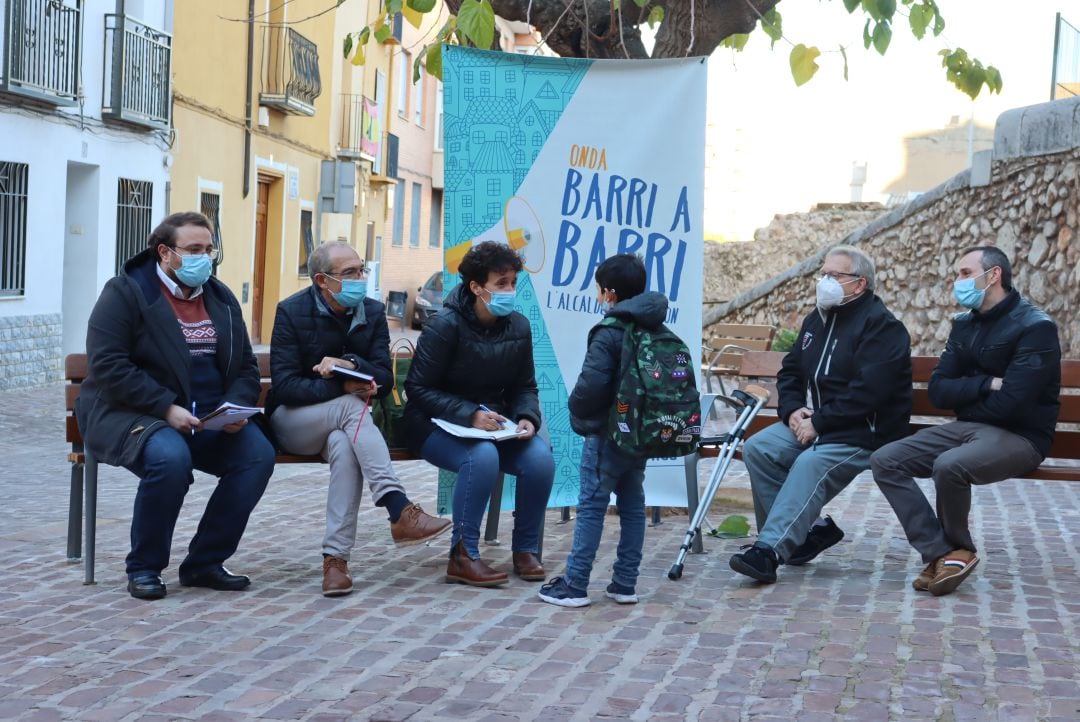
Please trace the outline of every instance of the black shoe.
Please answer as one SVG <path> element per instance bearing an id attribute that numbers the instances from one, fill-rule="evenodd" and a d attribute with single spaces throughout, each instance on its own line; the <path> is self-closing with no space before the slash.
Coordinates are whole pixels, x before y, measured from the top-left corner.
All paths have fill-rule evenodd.
<path id="1" fill-rule="evenodd" d="M 159 574 L 154 572 L 138 572 L 129 578 L 127 589 L 131 596 L 138 599 L 153 600 L 164 598 L 167 592 L 166 586 Z"/>
<path id="2" fill-rule="evenodd" d="M 825 550 L 841 541 L 844 537 L 844 533 L 829 516 L 825 516 L 825 525 L 816 525 L 812 527 L 803 543 L 795 549 L 785 563 L 788 565 L 799 566 L 806 564 Z"/>
<path id="3" fill-rule="evenodd" d="M 180 585 L 187 587 L 204 587 L 220 591 L 242 591 L 250 585 L 249 577 L 242 575 L 233 575 L 221 565 L 193 573 L 181 573 L 180 578 Z"/>
<path id="4" fill-rule="evenodd" d="M 733 555 L 730 559 L 729 564 L 734 571 L 764 583 L 775 583 L 777 579 L 776 570 L 779 564 L 777 555 L 770 547 L 755 545 L 742 548 L 747 551 Z"/>

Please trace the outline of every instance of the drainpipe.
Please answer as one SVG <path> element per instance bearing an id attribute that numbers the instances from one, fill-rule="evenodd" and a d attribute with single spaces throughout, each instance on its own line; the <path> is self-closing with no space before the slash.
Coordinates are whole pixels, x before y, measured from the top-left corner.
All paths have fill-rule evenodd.
<path id="1" fill-rule="evenodd" d="M 252 95 L 253 73 L 254 29 L 255 0 L 248 0 L 248 25 L 246 75 L 246 92 L 245 115 L 246 125 L 244 143 L 243 178 L 243 198 L 247 198 L 250 192 L 250 173 L 252 130 Z"/>

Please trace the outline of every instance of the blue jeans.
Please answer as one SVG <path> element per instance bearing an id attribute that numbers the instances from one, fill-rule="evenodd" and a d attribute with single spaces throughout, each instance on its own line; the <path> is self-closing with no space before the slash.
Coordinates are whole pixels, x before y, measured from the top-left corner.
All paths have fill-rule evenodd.
<path id="1" fill-rule="evenodd" d="M 868 468 L 871 451 L 847 444 L 800 444 L 787 424 L 775 423 L 750 437 L 745 444 L 742 456 L 750 478 L 758 530 L 758 542 L 770 546 L 783 561 L 804 541 L 812 525 L 826 504 L 841 491 L 860 473 Z"/>
<path id="2" fill-rule="evenodd" d="M 219 477 L 179 571 L 183 574 L 195 573 L 218 566 L 235 553 L 251 513 L 263 494 L 274 468 L 275 450 L 257 426 L 250 423 L 234 434 L 216 431 L 204 431 L 186 436 L 169 427 L 156 430 L 144 444 L 139 460 L 127 468 L 141 478 L 134 504 L 131 531 L 131 550 L 126 559 L 127 575 L 148 571 L 159 573 L 168 565 L 174 529 L 185 496 L 193 481 L 192 469 L 196 469 Z"/>
<path id="3" fill-rule="evenodd" d="M 499 442 L 463 439 L 436 428 L 421 447 L 421 456 L 434 466 L 458 473 L 454 489 L 451 551 L 461 540 L 467 554 L 474 559 L 479 557 L 480 524 L 500 472 L 509 473 L 516 477 L 515 505 L 512 550 L 518 552 L 537 552 L 544 514 L 553 483 L 554 463 L 551 449 L 543 439 L 537 436 L 525 441 L 511 440 Z"/>
<path id="4" fill-rule="evenodd" d="M 566 564 L 565 580 L 569 586 L 579 590 L 587 589 L 612 492 L 616 495 L 616 507 L 620 520 L 620 536 L 611 580 L 630 589 L 635 587 L 642 555 L 646 523 L 645 498 L 643 487 L 646 460 L 624 454 L 610 442 L 597 435 L 585 437 L 580 467 L 580 489 L 572 548 Z"/>

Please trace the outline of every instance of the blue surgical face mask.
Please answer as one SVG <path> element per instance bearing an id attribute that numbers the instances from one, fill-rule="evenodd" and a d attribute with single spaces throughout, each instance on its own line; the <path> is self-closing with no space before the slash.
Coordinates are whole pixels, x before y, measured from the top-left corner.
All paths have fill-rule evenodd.
<path id="1" fill-rule="evenodd" d="M 514 304 L 516 296 L 516 291 L 502 292 L 496 292 L 485 289 L 491 296 L 490 301 L 485 300 L 481 297 L 490 312 L 497 317 L 504 317 L 509 315 L 514 309 Z"/>
<path id="2" fill-rule="evenodd" d="M 339 281 L 342 285 L 341 291 L 336 293 L 332 293 L 332 297 L 341 306 L 347 308 L 354 308 L 360 305 L 366 296 L 367 284 L 367 280 L 344 279 Z"/>
<path id="3" fill-rule="evenodd" d="M 990 271 L 986 271 L 977 276 L 959 280 L 954 282 L 954 296 L 959 304 L 969 309 L 974 310 L 981 308 L 985 297 L 986 288 L 978 289 L 975 284 L 976 279 L 985 275 Z"/>
<path id="4" fill-rule="evenodd" d="M 171 251 L 181 258 L 181 267 L 173 270 L 177 279 L 186 286 L 193 288 L 198 288 L 208 280 L 212 272 L 212 262 L 209 256 L 205 254 L 191 255 L 181 255 L 175 251 Z"/>

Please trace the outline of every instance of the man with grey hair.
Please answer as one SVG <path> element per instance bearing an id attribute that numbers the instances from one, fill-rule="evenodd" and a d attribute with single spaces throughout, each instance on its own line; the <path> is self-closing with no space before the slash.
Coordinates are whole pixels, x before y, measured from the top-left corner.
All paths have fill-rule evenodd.
<path id="1" fill-rule="evenodd" d="M 366 297 L 367 269 L 355 250 L 345 242 L 329 242 L 316 248 L 307 262 L 312 285 L 278 303 L 271 344 L 271 387 L 266 406 L 279 445 L 292 454 L 320 454 L 329 462 L 330 472 L 323 551 L 323 596 L 342 596 L 353 590 L 347 564 L 356 538 L 358 511 L 365 477 L 376 505 L 387 509 L 393 542 L 400 545 L 418 544 L 450 530 L 451 520 L 432 517 L 409 500 L 393 469 L 387 445 L 366 409 L 369 400 L 389 394 L 393 384 L 388 327 L 383 303 Z M 343 373 L 342 369 L 369 377 L 363 378 Z"/>
<path id="2" fill-rule="evenodd" d="M 912 582 L 913 589 L 941 596 L 953 592 L 980 562 L 968 524 L 972 487 L 1021 476 L 1038 466 L 1051 450 L 1060 404 L 1060 348 L 1057 325 L 1045 312 L 1025 299 L 1012 287 L 1010 261 L 1000 249 L 989 245 L 967 248 L 958 260 L 953 285 L 955 300 L 968 311 L 955 317 L 945 350 L 927 385 L 931 402 L 938 408 L 955 410 L 956 421 L 929 427 L 877 450 L 870 459 L 876 482 L 892 506 L 909 540 L 927 566 Z M 916 483 L 915 477 L 932 477 L 936 491 L 936 513 Z"/>
<path id="3" fill-rule="evenodd" d="M 907 434 L 911 410 L 912 380 L 909 333 L 873 292 L 875 270 L 872 260 L 856 247 L 836 246 L 826 254 L 816 289 L 816 309 L 806 316 L 792 349 L 785 357 L 777 378 L 779 422 L 748 438 L 742 453 L 751 481 L 758 531 L 758 541 L 730 559 L 731 568 L 762 583 L 774 583 L 778 564 L 803 565 L 842 539 L 843 533 L 831 518 L 818 518 L 825 504 L 868 467 L 871 453 L 880 446 Z"/>

